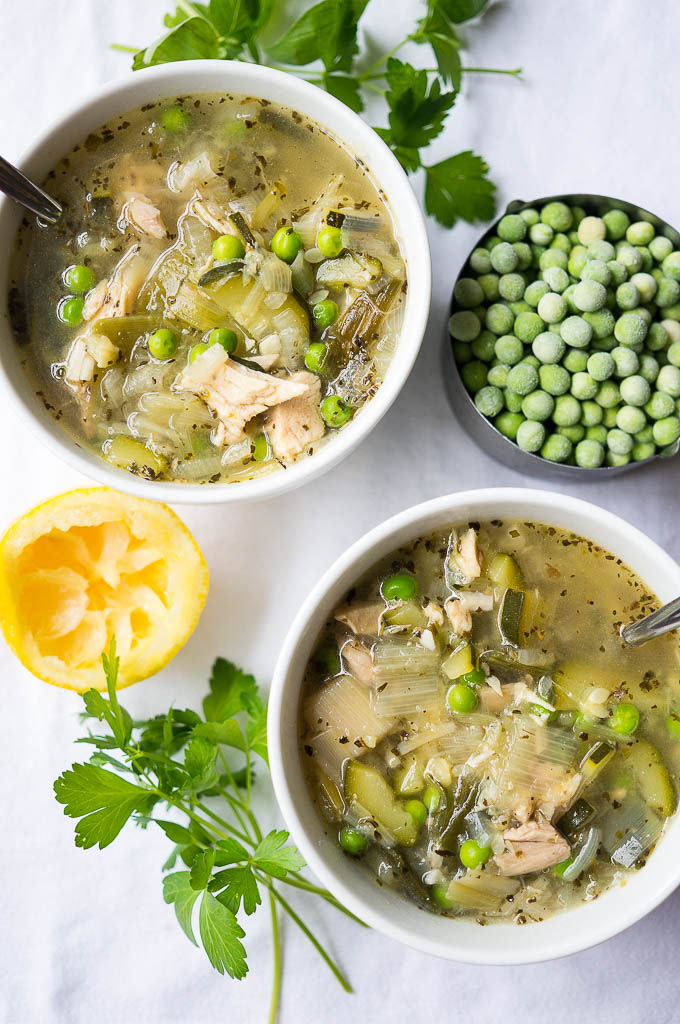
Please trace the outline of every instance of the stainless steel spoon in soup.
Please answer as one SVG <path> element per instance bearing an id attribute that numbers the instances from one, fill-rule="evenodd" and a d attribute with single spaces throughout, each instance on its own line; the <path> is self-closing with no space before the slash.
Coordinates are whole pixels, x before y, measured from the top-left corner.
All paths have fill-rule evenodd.
<path id="1" fill-rule="evenodd" d="M 638 646 L 648 641 L 680 627 L 680 598 L 677 598 L 637 621 L 621 628 L 621 637 L 627 646 Z"/>
<path id="2" fill-rule="evenodd" d="M 8 197 L 33 213 L 41 220 L 51 224 L 55 224 L 63 212 L 60 204 L 29 179 L 17 168 L 0 156 L 0 191 L 4 192 Z"/>

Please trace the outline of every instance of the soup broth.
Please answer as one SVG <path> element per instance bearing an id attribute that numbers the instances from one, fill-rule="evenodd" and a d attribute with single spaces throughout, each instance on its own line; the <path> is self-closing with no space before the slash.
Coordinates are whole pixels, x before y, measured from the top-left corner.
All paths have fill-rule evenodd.
<path id="1" fill-rule="evenodd" d="M 268 101 L 233 95 L 205 94 L 150 104 L 119 116 L 88 136 L 51 171 L 44 186 L 64 206 L 64 214 L 53 228 L 23 221 L 11 267 L 10 309 L 23 363 L 45 405 L 76 440 L 116 466 L 151 479 L 204 482 L 237 481 L 267 474 L 314 453 L 373 397 L 382 382 L 396 345 L 405 301 L 406 275 L 390 212 L 367 167 L 326 130 L 294 111 Z"/>
<path id="2" fill-rule="evenodd" d="M 373 567 L 348 594 L 323 631 L 306 673 L 300 713 L 300 752 L 310 791 L 331 835 L 382 885 L 390 886 L 429 911 L 488 922 L 534 923 L 583 901 L 589 901 L 643 867 L 675 809 L 680 757 L 680 667 L 677 638 L 668 634 L 637 649 L 623 647 L 620 626 L 643 616 L 659 605 L 653 593 L 620 559 L 580 536 L 537 523 L 497 521 L 467 524 L 419 538 Z"/>

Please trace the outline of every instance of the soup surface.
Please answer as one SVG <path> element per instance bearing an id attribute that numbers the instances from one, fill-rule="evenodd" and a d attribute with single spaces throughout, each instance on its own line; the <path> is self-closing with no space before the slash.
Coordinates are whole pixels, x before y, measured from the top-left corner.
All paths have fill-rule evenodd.
<path id="1" fill-rule="evenodd" d="M 581 537 L 532 522 L 497 521 L 467 524 L 423 537 L 374 566 L 349 593 L 324 630 L 306 673 L 300 716 L 300 753 L 313 798 L 341 847 L 376 878 L 432 912 L 490 921 L 536 922 L 580 902 L 592 899 L 643 866 L 675 809 L 680 757 L 680 663 L 676 636 L 667 635 L 634 650 L 622 647 L 620 625 L 643 616 L 659 604 L 642 581 L 618 558 Z"/>
<path id="2" fill-rule="evenodd" d="M 406 276 L 390 213 L 367 168 L 324 129 L 292 110 L 266 101 L 240 96 L 206 94 L 150 104 L 122 115 L 90 135 L 51 171 L 44 186 L 63 204 L 64 214 L 54 228 L 22 223 L 11 272 L 10 309 L 22 360 L 46 406 L 77 441 L 117 466 L 150 479 L 202 482 L 237 481 L 269 473 L 310 454 L 355 416 L 380 386 L 396 345 L 405 298 Z"/>

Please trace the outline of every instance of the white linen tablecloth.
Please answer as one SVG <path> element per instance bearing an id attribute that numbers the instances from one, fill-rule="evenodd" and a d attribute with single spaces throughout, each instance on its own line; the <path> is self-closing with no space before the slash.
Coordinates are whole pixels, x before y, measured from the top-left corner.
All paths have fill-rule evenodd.
<path id="1" fill-rule="evenodd" d="M 129 829 L 109 850 L 84 852 L 73 845 L 73 825 L 52 798 L 52 780 L 84 751 L 71 743 L 79 733 L 80 698 L 36 682 L 0 643 L 3 705 L 0 866 L 0 1019 L 17 1024 L 121 1024 L 128 1019 L 153 1024 L 223 1021 L 258 1024 L 266 1019 L 270 974 L 268 913 L 261 912 L 248 924 L 249 977 L 240 984 L 220 977 L 186 940 L 161 897 L 160 867 L 168 846 L 160 832 Z M 496 76 L 469 76 L 445 134 L 432 149 L 438 158 L 469 147 L 485 155 L 499 188 L 499 200 L 579 190 L 617 195 L 641 203 L 680 226 L 677 180 L 680 97 L 677 50 L 680 15 L 675 0 L 542 0 L 508 0 L 494 5 L 468 35 L 468 64 L 525 68 L 522 83 Z M 435 283 L 430 326 L 417 364 L 400 398 L 363 447 L 329 475 L 267 505 L 179 509 L 205 551 L 213 579 L 207 607 L 195 636 L 164 673 L 124 694 L 133 713 L 146 714 L 201 700 L 213 656 L 221 652 L 252 671 L 266 685 L 292 612 L 331 561 L 367 529 L 409 504 L 452 490 L 489 485 L 533 485 L 484 456 L 459 429 L 447 405 L 440 377 L 440 344 L 452 282 L 479 229 L 461 224 L 451 233 L 430 224 Z M 473 1020 L 613 1024 L 678 1020 L 675 943 L 680 939 L 680 893 L 637 925 L 599 948 L 556 962 L 522 968 L 470 967 L 429 958 L 357 927 L 314 900 L 302 901 L 306 915 L 346 967 L 358 994 L 346 997 L 306 941 L 287 924 L 281 1024 Z M 109 43 L 146 44 L 159 34 L 166 0 L 23 0 L 4 2 L 0 24 L 3 109 L 0 151 L 15 160 L 39 130 L 98 82 L 129 73 L 129 59 L 109 50 Z M 600 484 L 557 487 L 617 511 L 679 557 L 677 502 L 680 464 L 676 462 Z M 52 458 L 16 423 L 3 402 L 0 408 L 0 524 L 52 493 L 87 482 Z M 417 0 L 373 0 L 364 24 L 377 54 L 389 48 L 423 11 Z M 266 791 L 257 797 L 265 821 L 279 818 Z"/>

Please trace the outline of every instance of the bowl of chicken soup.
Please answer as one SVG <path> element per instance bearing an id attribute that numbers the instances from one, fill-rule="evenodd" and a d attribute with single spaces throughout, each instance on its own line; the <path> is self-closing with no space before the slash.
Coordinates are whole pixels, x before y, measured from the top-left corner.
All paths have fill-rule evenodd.
<path id="1" fill-rule="evenodd" d="M 680 882 L 677 796 L 680 777 L 679 650 L 673 633 L 635 649 L 623 646 L 619 628 L 674 597 L 680 589 L 680 568 L 657 545 L 620 518 L 590 503 L 547 491 L 488 489 L 445 496 L 407 510 L 375 528 L 349 549 L 325 574 L 299 611 L 283 646 L 272 682 L 268 730 L 272 777 L 286 823 L 313 871 L 345 905 L 369 925 L 422 951 L 472 963 L 513 964 L 545 960 L 581 950 L 614 935 L 654 908 Z"/>
<path id="2" fill-rule="evenodd" d="M 21 161 L 21 169 L 63 204 L 63 214 L 53 227 L 39 223 L 5 199 L 0 203 L 2 326 L 0 376 L 19 413 L 44 443 L 69 464 L 106 484 L 144 496 L 177 502 L 226 502 L 268 497 L 285 491 L 330 468 L 353 449 L 381 418 L 403 385 L 419 349 L 429 310 L 430 258 L 422 215 L 405 175 L 384 143 L 360 118 L 328 94 L 287 74 L 238 62 L 193 61 L 143 70 L 106 85 L 41 136 Z"/>

